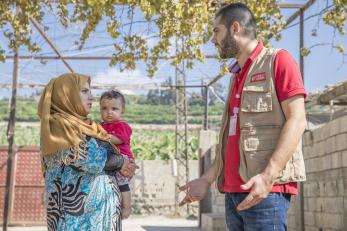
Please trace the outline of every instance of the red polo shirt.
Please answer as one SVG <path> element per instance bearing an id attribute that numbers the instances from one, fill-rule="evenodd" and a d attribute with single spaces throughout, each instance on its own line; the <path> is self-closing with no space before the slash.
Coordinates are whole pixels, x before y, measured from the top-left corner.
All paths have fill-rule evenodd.
<path id="1" fill-rule="evenodd" d="M 286 50 L 280 50 L 277 54 L 274 61 L 274 79 L 276 91 L 280 102 L 282 102 L 290 97 L 298 95 L 302 95 L 306 98 L 306 94 L 298 66 L 292 56 Z M 239 143 L 240 135 L 240 129 L 239 118 L 237 118 L 236 131 L 236 135 L 228 137 L 225 158 L 224 179 L 223 188 L 225 192 L 249 192 L 249 190 L 242 190 L 240 186 L 245 183 L 241 178 L 238 172 L 238 168 L 240 161 Z M 235 76 L 233 80 L 234 86 L 230 93 L 231 95 L 229 108 L 231 117 L 233 114 L 233 108 L 236 107 L 240 108 L 240 101 L 245 80 L 251 65 L 263 48 L 262 42 L 259 42 L 257 46 L 245 63 L 241 70 L 237 62 L 229 69 Z M 272 192 L 278 192 L 287 193 L 295 195 L 297 194 L 297 182 L 292 182 L 287 184 L 275 185 L 273 187 Z"/>

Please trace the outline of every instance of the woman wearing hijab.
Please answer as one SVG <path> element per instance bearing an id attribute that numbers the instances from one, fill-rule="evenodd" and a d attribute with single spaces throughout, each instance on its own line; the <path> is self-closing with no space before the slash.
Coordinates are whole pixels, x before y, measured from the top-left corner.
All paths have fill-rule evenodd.
<path id="1" fill-rule="evenodd" d="M 47 218 L 48 230 L 53 231 L 57 230 L 62 231 L 82 230 L 103 231 L 121 231 L 121 212 L 120 193 L 113 172 L 119 171 L 126 176 L 132 176 L 137 166 L 121 155 L 111 143 L 108 136 L 101 126 L 87 117 L 91 109 L 93 99 L 90 90 L 90 77 L 78 74 L 65 74 L 50 81 L 44 90 L 39 103 L 38 112 L 41 122 L 41 148 L 42 164 L 45 180 Z"/>

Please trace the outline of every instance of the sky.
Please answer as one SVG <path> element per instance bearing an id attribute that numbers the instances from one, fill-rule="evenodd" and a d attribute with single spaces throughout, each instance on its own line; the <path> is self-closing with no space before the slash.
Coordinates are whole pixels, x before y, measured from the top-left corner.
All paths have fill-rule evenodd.
<path id="1" fill-rule="evenodd" d="M 308 18 L 322 10 L 327 4 L 331 4 L 331 0 L 317 0 L 305 13 L 305 27 L 304 43 L 305 47 L 315 46 L 311 51 L 310 55 L 305 58 L 304 71 L 305 85 L 307 92 L 315 92 L 324 90 L 326 86 L 336 84 L 347 79 L 347 55 L 343 60 L 343 55 L 329 45 L 314 46 L 323 43 L 341 43 L 347 50 L 347 35 L 341 36 L 332 27 L 328 26 L 318 17 Z M 175 70 L 166 59 L 159 62 L 159 70 L 153 78 L 146 77 L 146 65 L 142 62 L 137 62 L 137 70 L 120 72 L 118 66 L 110 67 L 108 61 L 85 61 L 67 60 L 75 71 L 92 76 L 92 85 L 158 85 L 171 77 L 175 78 Z M 105 30 L 104 23 L 100 24 L 85 45 L 85 49 L 81 51 L 76 50 L 76 46 L 73 41 L 78 40 L 82 25 L 74 25 L 66 30 L 60 26 L 54 13 L 48 12 L 44 19 L 44 24 L 49 26 L 48 35 L 64 55 L 105 55 L 110 56 L 112 53 L 114 40 L 110 39 Z M 69 71 L 60 60 L 48 60 L 44 66 L 37 60 L 20 60 L 19 83 L 46 84 L 52 78 Z M 187 84 L 198 84 L 202 82 L 207 82 L 215 77 L 219 70 L 219 61 L 212 59 L 206 59 L 205 63 L 196 62 L 193 70 L 187 70 Z M 290 27 L 282 31 L 282 37 L 280 41 L 270 40 L 271 45 L 288 50 L 299 63 L 299 28 L 298 19 L 289 25 Z M 0 83 L 11 83 L 13 63 L 12 59 L 0 64 Z M 56 55 L 34 28 L 33 38 L 42 46 L 42 51 L 38 54 L 47 55 Z M 131 30 L 145 32 L 150 46 L 156 42 L 151 37 L 156 31 L 148 31 L 148 27 L 141 24 L 135 24 Z M 213 54 L 217 52 L 210 40 L 203 48 L 205 54 Z M 18 89 L 18 95 L 29 95 L 36 89 Z M 219 81 L 226 89 L 230 76 L 228 74 Z M 124 93 L 133 94 L 144 94 L 144 90 L 123 90 Z M 0 89 L 0 97 L 9 97 L 10 89 Z M 287 18 L 296 10 L 290 9 L 282 9 L 283 15 Z M 141 20 L 143 16 L 141 12 L 137 11 L 134 20 Z M 0 32 L 0 44 L 4 47 L 7 43 Z M 29 55 L 23 47 L 20 51 L 20 55 Z M 304 3 L 307 1 L 283 1 L 287 3 Z M 313 30 L 317 31 L 317 36 L 311 36 Z M 128 20 L 125 13 L 121 20 Z M 232 63 L 233 59 L 227 62 Z"/>

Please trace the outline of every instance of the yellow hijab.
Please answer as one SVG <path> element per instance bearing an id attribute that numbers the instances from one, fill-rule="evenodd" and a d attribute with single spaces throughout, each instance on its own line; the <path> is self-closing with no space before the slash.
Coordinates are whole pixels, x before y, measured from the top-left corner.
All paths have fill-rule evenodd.
<path id="1" fill-rule="evenodd" d="M 96 138 L 111 142 L 106 132 L 99 124 L 88 118 L 80 98 L 80 92 L 86 83 L 90 83 L 90 78 L 91 77 L 75 73 L 67 73 L 51 80 L 45 88 L 41 96 L 38 107 L 38 115 L 41 121 L 41 150 L 44 157 L 49 156 L 61 150 L 73 147 L 78 149 L 78 145 L 84 140 L 84 135 L 88 135 Z"/>

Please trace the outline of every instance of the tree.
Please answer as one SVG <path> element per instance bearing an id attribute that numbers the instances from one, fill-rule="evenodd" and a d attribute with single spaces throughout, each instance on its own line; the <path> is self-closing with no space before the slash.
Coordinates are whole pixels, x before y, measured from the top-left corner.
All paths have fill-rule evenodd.
<path id="1" fill-rule="evenodd" d="M 147 96 L 147 104 L 158 105 L 160 102 L 160 97 L 159 90 L 149 90 Z"/>
<path id="2" fill-rule="evenodd" d="M 175 104 L 176 94 L 175 90 L 161 90 L 160 93 L 160 104 L 168 105 L 173 104 Z M 174 85 L 171 77 L 170 76 L 168 80 L 165 80 L 165 82 L 161 84 L 161 86 L 166 87 Z"/>
<path id="3" fill-rule="evenodd" d="M 78 43 L 80 50 L 99 23 L 106 21 L 106 26 L 109 36 L 118 42 L 114 44 L 115 50 L 110 65 L 120 64 L 122 69 L 135 69 L 137 60 L 142 60 L 146 62 L 149 76 L 153 76 L 157 69 L 158 58 L 168 58 L 170 53 L 169 48 L 178 44 L 176 54 L 171 64 L 176 65 L 185 60 L 186 66 L 191 69 L 195 60 L 203 62 L 205 57 L 200 47 L 207 42 L 212 33 L 212 23 L 216 10 L 221 7 L 222 1 L 212 0 L 62 0 L 58 1 L 46 0 L 39 1 L 35 0 L 1 0 L 0 5 L 0 27 L 8 41 L 9 48 L 14 49 L 18 46 L 26 46 L 30 52 L 37 52 L 41 48 L 32 40 L 32 27 L 30 23 L 31 18 L 44 25 L 43 18 L 48 11 L 55 11 L 61 24 L 67 28 L 71 24 L 78 23 L 84 26 Z M 256 16 L 259 30 L 258 36 L 266 44 L 271 33 L 276 39 L 280 39 L 280 32 L 284 27 L 285 23 L 276 0 L 261 1 L 257 0 L 242 0 L 249 6 Z M 125 25 L 117 13 L 117 7 L 128 8 L 128 18 L 131 24 L 135 24 L 133 17 L 136 10 L 142 11 L 147 22 L 151 26 L 155 25 L 158 33 L 156 39 L 157 43 L 152 47 L 148 46 L 147 38 L 132 31 L 131 26 L 125 31 L 123 30 Z M 345 34 L 344 26 L 347 19 L 346 0 L 333 0 L 332 6 L 322 13 L 324 22 L 337 29 L 340 34 Z M 345 50 L 341 44 L 333 45 L 343 54 Z M 5 57 L 4 48 L 0 46 L 0 57 L 3 61 Z M 228 0 L 223 3 L 237 2 L 235 0 Z M 309 51 L 303 49 L 303 53 Z"/>

